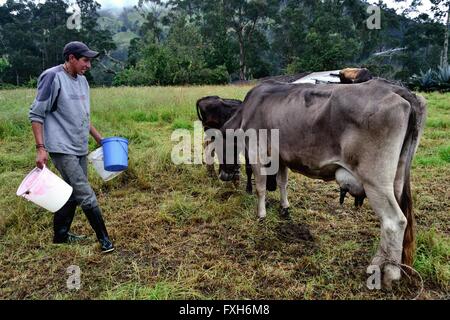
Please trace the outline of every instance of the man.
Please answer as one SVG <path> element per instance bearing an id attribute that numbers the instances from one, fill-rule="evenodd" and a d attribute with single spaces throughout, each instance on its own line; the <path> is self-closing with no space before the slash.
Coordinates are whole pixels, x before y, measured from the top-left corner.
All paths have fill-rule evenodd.
<path id="1" fill-rule="evenodd" d="M 103 138 L 90 122 L 90 100 L 89 85 L 84 75 L 91 67 L 91 59 L 98 57 L 99 53 L 91 50 L 82 42 L 70 42 L 64 47 L 63 54 L 66 63 L 46 70 L 42 73 L 38 81 L 38 94 L 28 113 L 36 143 L 37 154 L 36 163 L 40 169 L 48 162 L 48 154 L 65 181 L 73 187 L 73 192 L 68 202 L 54 216 L 54 243 L 68 243 L 77 241 L 86 237 L 75 235 L 69 232 L 77 205 L 81 206 L 100 243 L 102 252 L 105 253 L 113 251 L 114 247 L 109 238 L 95 194 L 90 185 L 87 178 L 87 160 L 89 132 L 100 146 Z"/>

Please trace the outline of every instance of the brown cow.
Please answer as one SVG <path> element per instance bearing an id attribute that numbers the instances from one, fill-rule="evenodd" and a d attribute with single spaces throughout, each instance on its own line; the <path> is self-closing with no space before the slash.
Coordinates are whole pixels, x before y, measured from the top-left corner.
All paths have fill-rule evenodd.
<path id="1" fill-rule="evenodd" d="M 242 107 L 242 101 L 235 99 L 227 99 L 216 96 L 207 96 L 198 100 L 196 104 L 198 118 L 202 123 L 205 132 L 209 129 L 220 129 L 226 121 L 228 121 L 234 113 Z M 216 175 L 213 162 L 214 152 L 210 147 L 212 146 L 210 139 L 206 139 L 204 145 L 207 162 L 207 171 L 210 176 L 215 177 Z M 246 191 L 251 194 L 252 192 L 252 185 L 251 180 L 252 174 L 252 169 L 248 162 L 248 157 L 246 154 L 246 170 L 247 180 Z M 276 191 L 276 175 L 269 176 L 267 183 L 267 190 L 272 191 Z M 239 181 L 240 171 L 236 166 L 233 178 L 233 182 L 237 185 Z"/>
<path id="2" fill-rule="evenodd" d="M 220 129 L 226 121 L 228 121 L 231 117 L 242 105 L 242 101 L 235 99 L 224 99 L 218 96 L 207 96 L 199 99 L 196 103 L 196 107 L 198 119 L 201 121 L 205 132 L 210 129 Z M 210 176 L 215 176 L 214 164 L 211 164 L 214 157 L 214 151 L 209 151 L 210 140 L 205 140 L 204 147 L 206 151 L 206 156 L 209 164 L 207 164 L 207 171 Z"/>

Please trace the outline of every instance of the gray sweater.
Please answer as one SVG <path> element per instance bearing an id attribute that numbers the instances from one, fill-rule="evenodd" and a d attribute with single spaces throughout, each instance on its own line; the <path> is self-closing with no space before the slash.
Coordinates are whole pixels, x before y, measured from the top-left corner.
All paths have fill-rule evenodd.
<path id="1" fill-rule="evenodd" d="M 88 154 L 88 144 L 90 125 L 90 102 L 89 85 L 85 77 L 79 75 L 75 78 L 65 71 L 62 65 L 48 69 L 42 73 L 38 80 L 38 90 L 36 98 L 30 109 L 29 118 L 31 122 L 38 122 L 44 125 L 44 142 L 48 152 L 83 156 Z"/>

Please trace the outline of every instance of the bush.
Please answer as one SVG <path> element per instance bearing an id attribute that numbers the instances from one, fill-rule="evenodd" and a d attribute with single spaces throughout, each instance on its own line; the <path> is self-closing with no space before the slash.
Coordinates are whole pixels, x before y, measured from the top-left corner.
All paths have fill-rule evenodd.
<path id="1" fill-rule="evenodd" d="M 146 74 L 140 70 L 136 69 L 133 67 L 129 69 L 126 69 L 116 75 L 113 80 L 113 86 L 141 86 L 150 85 L 154 83 L 154 79 L 150 77 Z"/>
<path id="2" fill-rule="evenodd" d="M 421 71 L 419 75 L 413 75 L 411 78 L 411 83 L 414 89 L 417 89 L 425 91 L 431 91 L 436 87 L 435 72 L 431 69 L 429 69 L 429 70 L 425 72 Z"/>
<path id="3" fill-rule="evenodd" d="M 450 66 L 445 67 L 438 67 L 436 71 L 430 69 L 425 72 L 421 71 L 419 75 L 414 75 L 410 78 L 409 87 L 415 90 L 421 90 L 426 92 L 435 91 L 446 92 L 450 91 Z"/>
<path id="4" fill-rule="evenodd" d="M 7 58 L 2 56 L 1 58 L 0 56 L 0 74 L 1 74 L 7 69 L 11 66 L 10 65 L 7 59 Z"/>
<path id="5" fill-rule="evenodd" d="M 14 89 L 18 88 L 18 87 L 12 84 L 8 83 L 0 82 L 0 90 L 7 90 Z"/>
<path id="6" fill-rule="evenodd" d="M 37 78 L 33 77 L 30 77 L 29 81 L 25 84 L 25 87 L 28 88 L 36 88 L 37 86 Z"/>
<path id="7" fill-rule="evenodd" d="M 153 38 L 146 43 L 144 42 L 141 47 L 137 49 L 139 58 L 125 70 L 116 75 L 113 81 L 113 85 L 126 85 L 130 86 L 153 85 L 199 85 L 208 84 L 212 85 L 221 84 L 225 84 L 229 82 L 230 77 L 225 66 L 216 66 L 208 68 L 204 54 L 209 51 L 207 46 L 204 42 L 199 29 L 187 22 L 186 16 L 180 16 L 175 23 L 164 42 L 155 42 Z"/>
<path id="8" fill-rule="evenodd" d="M 205 68 L 198 71 L 196 75 L 195 74 L 196 80 L 194 84 L 203 84 L 216 85 L 229 83 L 230 77 L 227 71 L 225 66 L 220 66 L 214 69 Z"/>
<path id="9" fill-rule="evenodd" d="M 439 67 L 437 72 L 434 74 L 436 74 L 436 78 L 439 83 L 450 83 L 450 66 L 446 66 L 448 67 Z"/>
<path id="10" fill-rule="evenodd" d="M 178 85 L 191 84 L 200 85 L 205 84 L 212 85 L 216 85 L 229 83 L 230 77 L 224 65 L 213 69 L 205 68 L 197 68 L 172 59 L 162 60 L 151 59 L 152 61 L 148 61 L 143 65 L 126 69 L 116 75 L 113 81 L 113 86 L 131 86 L 166 85 Z"/>

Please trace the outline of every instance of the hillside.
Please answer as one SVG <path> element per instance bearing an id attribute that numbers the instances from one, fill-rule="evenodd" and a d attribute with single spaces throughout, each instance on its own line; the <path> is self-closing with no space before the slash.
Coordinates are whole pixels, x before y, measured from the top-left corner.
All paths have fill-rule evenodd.
<path id="1" fill-rule="evenodd" d="M 127 50 L 132 39 L 138 37 L 139 30 L 146 19 L 133 7 L 126 7 L 124 8 L 119 8 L 98 11 L 100 16 L 97 21 L 101 29 L 111 31 L 113 35 L 113 39 L 119 50 Z"/>

